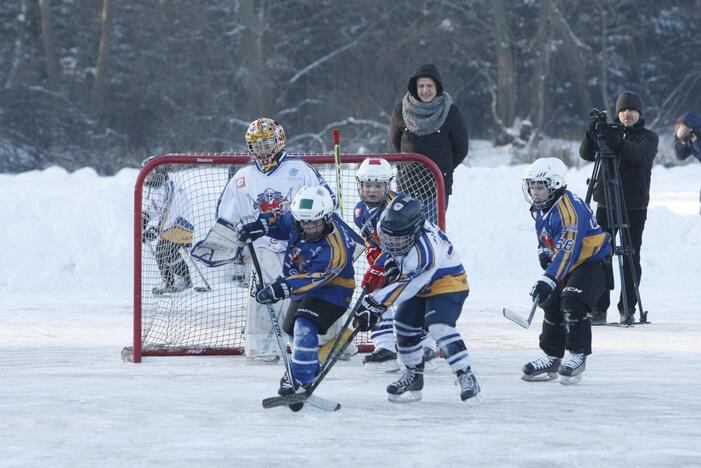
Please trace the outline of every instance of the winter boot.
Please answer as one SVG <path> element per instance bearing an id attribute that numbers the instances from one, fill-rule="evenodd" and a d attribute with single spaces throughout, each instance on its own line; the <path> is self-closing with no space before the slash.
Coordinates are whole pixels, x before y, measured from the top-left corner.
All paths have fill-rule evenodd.
<path id="1" fill-rule="evenodd" d="M 416 366 L 407 366 L 405 372 L 397 381 L 393 382 L 387 386 L 388 401 L 398 403 L 407 403 L 421 400 L 422 397 L 421 392 L 424 383 L 423 376 L 424 365 L 422 363 Z"/>
<path id="2" fill-rule="evenodd" d="M 557 379 L 557 373 L 560 368 L 561 362 L 560 358 L 547 355 L 529 362 L 523 366 L 522 371 L 523 371 L 522 380 L 527 381 L 547 381 Z"/>
<path id="3" fill-rule="evenodd" d="M 592 311 L 590 314 L 591 325 L 594 326 L 602 325 L 606 325 L 607 323 L 607 315 L 606 311 L 601 312 L 599 311 Z"/>
<path id="4" fill-rule="evenodd" d="M 470 367 L 456 372 L 457 379 L 455 383 L 456 385 L 460 385 L 460 396 L 462 401 L 467 401 L 468 404 L 472 405 L 480 402 L 481 400 L 480 387 Z"/>
<path id="5" fill-rule="evenodd" d="M 577 384 L 581 379 L 581 375 L 586 368 L 586 355 L 582 353 L 570 353 L 566 360 L 561 364 L 559 369 L 560 383 L 564 385 Z"/>
<path id="6" fill-rule="evenodd" d="M 384 373 L 395 372 L 400 369 L 400 365 L 397 360 L 397 353 L 386 348 L 376 348 L 373 352 L 363 358 L 363 363 L 368 371 L 376 373 Z"/>

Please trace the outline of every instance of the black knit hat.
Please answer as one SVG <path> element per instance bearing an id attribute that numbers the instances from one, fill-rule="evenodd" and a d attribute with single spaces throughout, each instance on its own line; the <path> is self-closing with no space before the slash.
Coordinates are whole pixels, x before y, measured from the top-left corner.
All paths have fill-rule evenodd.
<path id="1" fill-rule="evenodd" d="M 643 106 L 641 97 L 637 93 L 630 91 L 624 91 L 618 98 L 616 102 L 616 114 L 626 109 L 630 109 L 636 111 L 642 115 L 643 111 Z"/>
<path id="2" fill-rule="evenodd" d="M 424 64 L 418 68 L 409 80 L 407 88 L 411 95 L 418 99 L 417 84 L 418 78 L 423 77 L 431 78 L 436 83 L 436 95 L 441 95 L 443 92 L 443 87 L 440 75 L 436 66 L 432 64 Z"/>

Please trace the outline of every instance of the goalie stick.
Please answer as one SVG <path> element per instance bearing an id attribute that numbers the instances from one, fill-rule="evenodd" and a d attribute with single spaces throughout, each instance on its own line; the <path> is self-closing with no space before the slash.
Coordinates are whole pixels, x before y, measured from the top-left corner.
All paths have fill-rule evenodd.
<path id="1" fill-rule="evenodd" d="M 524 328 L 529 328 L 531 324 L 534 317 L 535 311 L 538 304 L 539 297 L 537 295 L 533 300 L 533 301 L 529 315 L 526 319 L 510 309 L 507 308 L 503 308 L 503 313 L 504 317 L 510 320 Z"/>

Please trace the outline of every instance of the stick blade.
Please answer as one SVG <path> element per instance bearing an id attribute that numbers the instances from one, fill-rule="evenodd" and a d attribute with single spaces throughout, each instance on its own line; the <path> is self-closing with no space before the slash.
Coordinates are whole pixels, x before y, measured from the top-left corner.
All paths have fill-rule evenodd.
<path id="1" fill-rule="evenodd" d="M 529 328 L 530 324 L 527 319 L 516 313 L 510 309 L 506 308 L 503 308 L 503 316 L 509 320 L 515 323 L 524 328 Z"/>

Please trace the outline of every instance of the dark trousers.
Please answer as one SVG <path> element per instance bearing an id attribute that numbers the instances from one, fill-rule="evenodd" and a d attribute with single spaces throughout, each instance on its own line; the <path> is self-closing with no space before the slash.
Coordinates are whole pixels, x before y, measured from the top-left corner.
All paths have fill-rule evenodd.
<path id="1" fill-rule="evenodd" d="M 642 236 L 647 216 L 647 208 L 641 209 L 628 209 L 627 213 L 629 224 L 633 262 L 636 275 L 636 284 L 640 284 L 642 271 L 640 259 L 640 251 L 642 243 Z M 637 298 L 630 270 L 627 257 L 624 256 L 624 280 L 627 301 L 631 314 L 635 313 L 635 306 L 637 302 Z M 613 237 L 617 234 L 609 227 L 607 217 L 607 209 L 599 207 L 596 212 L 596 218 L 599 225 Z M 610 292 L 607 290 L 596 305 L 595 310 L 600 313 L 606 312 L 610 304 Z M 623 291 L 622 291 L 617 305 L 619 312 L 624 312 L 623 299 Z"/>
<path id="2" fill-rule="evenodd" d="M 180 276 L 191 282 L 189 269 L 184 259 L 181 254 L 181 248 L 189 248 L 190 244 L 185 245 L 177 244 L 161 238 L 157 242 L 155 250 L 157 263 L 163 279 L 166 285 L 173 286 L 175 282 L 176 276 Z"/>
<path id="3" fill-rule="evenodd" d="M 563 357 L 565 350 L 575 353 L 591 354 L 592 348 L 591 321 L 589 315 L 593 306 L 607 287 L 607 276 L 605 262 L 598 262 L 593 264 L 582 264 L 574 270 L 561 282 L 548 300 L 540 306 L 544 309 L 544 316 L 541 334 L 539 338 L 541 349 L 549 356 Z"/>

